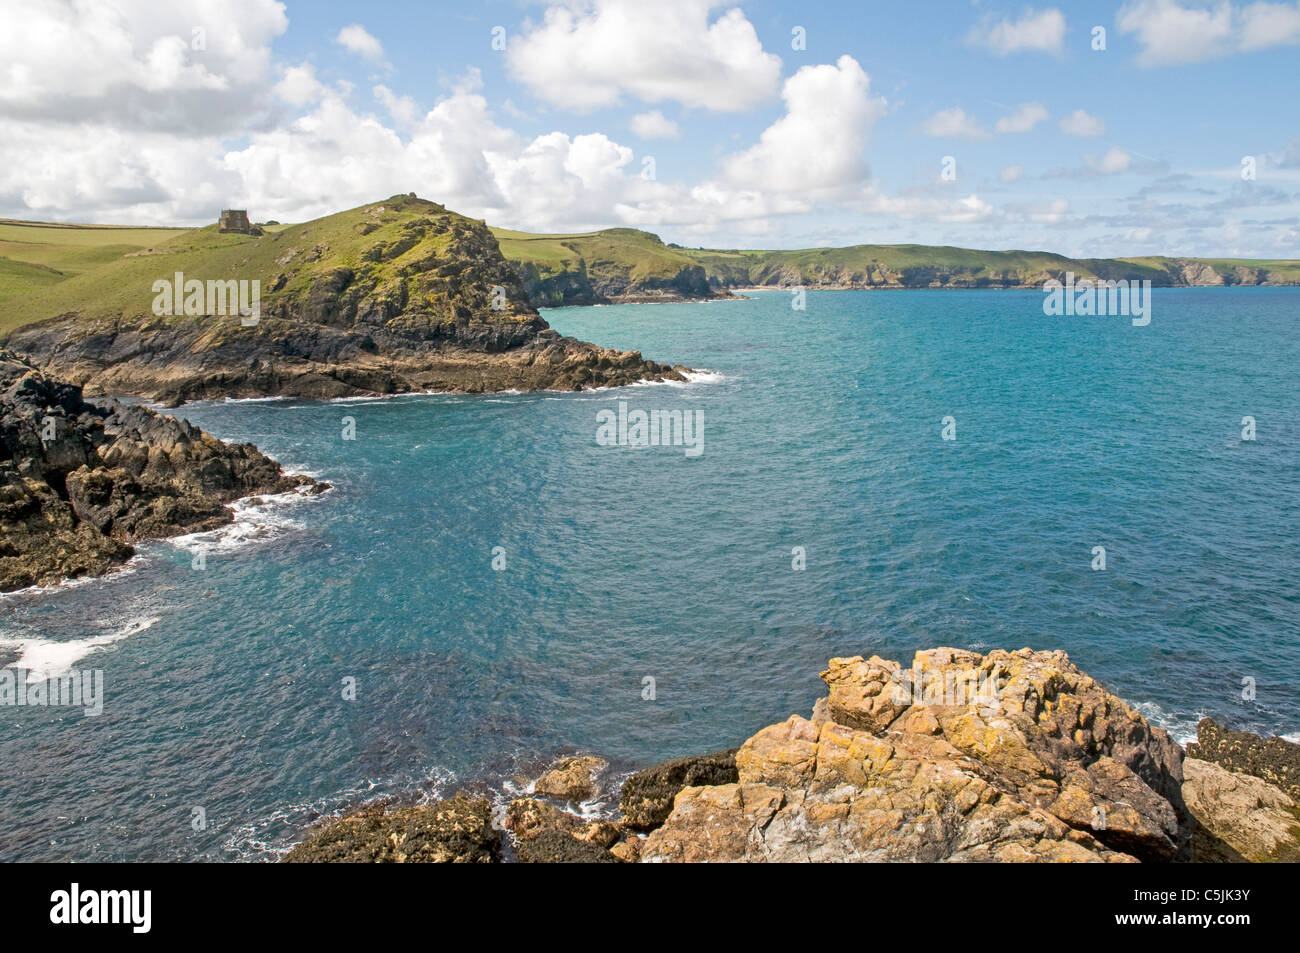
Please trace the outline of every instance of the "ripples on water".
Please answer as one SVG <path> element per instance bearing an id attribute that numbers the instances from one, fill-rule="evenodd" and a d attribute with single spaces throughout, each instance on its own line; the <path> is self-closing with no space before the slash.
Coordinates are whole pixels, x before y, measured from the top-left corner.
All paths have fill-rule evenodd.
<path id="1" fill-rule="evenodd" d="M 1202 713 L 1263 732 L 1300 730 L 1297 522 L 1299 292 L 1289 289 L 1156 290 L 1152 324 L 1134 329 L 1125 318 L 1044 319 L 1037 292 L 812 292 L 802 313 L 779 291 L 736 302 L 571 309 L 547 314 L 561 332 L 712 371 L 687 385 L 650 385 L 586 394 L 429 395 L 340 402 L 265 401 L 191 405 L 183 415 L 226 439 L 251 440 L 284 463 L 335 483 L 330 494 L 244 506 L 235 528 L 142 547 L 142 558 L 107 579 L 3 599 L 0 660 L 102 667 L 107 684 L 104 715 L 91 719 L 74 710 L 0 709 L 0 859 L 269 859 L 315 819 L 376 796 L 432 797 L 474 783 L 504 799 L 554 753 L 583 748 L 611 757 L 616 770 L 737 743 L 761 726 L 811 708 L 829 655 L 874 653 L 901 659 L 927 646 L 1066 648 L 1078 664 L 1185 739 Z M 596 413 L 623 400 L 632 408 L 703 411 L 705 452 L 597 447 Z M 1239 440 L 1243 415 L 1258 419 L 1258 441 Z M 1090 571 L 1094 545 L 1107 547 L 1109 570 Z M 940 440 L 941 418 L 956 418 L 957 441 Z M 342 416 L 356 418 L 357 440 L 340 440 Z M 1257 680 L 1257 700 L 1240 700 L 1242 678 Z M 806 550 L 807 570 L 790 569 L 795 546 Z M 356 678 L 356 701 L 342 700 L 344 678 Z M 491 569 L 495 546 L 504 547 L 506 569 Z M 194 808 L 206 810 L 207 829 L 193 830 Z"/>

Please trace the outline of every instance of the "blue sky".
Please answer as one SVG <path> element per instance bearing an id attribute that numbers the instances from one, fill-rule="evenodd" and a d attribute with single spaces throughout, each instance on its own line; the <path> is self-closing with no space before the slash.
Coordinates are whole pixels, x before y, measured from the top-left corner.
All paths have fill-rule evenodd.
<path id="1" fill-rule="evenodd" d="M 232 1 L 218 17 L 203 2 L 122 0 L 92 19 L 60 2 L 27 4 L 22 19 L 5 0 L 0 117 L 0 215 L 35 219 L 198 223 L 224 205 L 246 205 L 255 219 L 298 220 L 409 190 L 499 225 L 549 231 L 635 224 L 685 244 L 721 247 L 787 247 L 883 241 L 1049 249 L 1075 255 L 1170 254 L 1300 258 L 1300 3 L 1167 0 L 1059 4 L 928 2 L 711 4 L 706 1 L 456 4 Z M 1105 28 L 1105 50 L 1093 49 L 1097 26 Z M 1245 157 L 1253 159 L 1254 180 L 1241 177 Z M 794 29 L 801 27 L 805 49 L 793 49 Z"/>

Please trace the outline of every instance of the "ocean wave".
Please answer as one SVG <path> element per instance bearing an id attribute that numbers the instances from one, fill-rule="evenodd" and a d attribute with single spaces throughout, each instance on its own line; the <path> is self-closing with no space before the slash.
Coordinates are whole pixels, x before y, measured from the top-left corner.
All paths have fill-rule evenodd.
<path id="1" fill-rule="evenodd" d="M 0 647 L 16 650 L 19 655 L 14 661 L 7 663 L 6 667 L 28 670 L 28 684 L 67 673 L 79 661 L 92 653 L 152 627 L 161 617 L 144 615 L 134 617 L 113 631 L 80 639 L 52 640 L 39 637 L 0 637 Z"/>
<path id="2" fill-rule="evenodd" d="M 1170 714 L 1156 702 L 1141 702 L 1137 703 L 1127 702 L 1151 723 L 1164 729 L 1178 743 L 1185 746 L 1197 740 L 1197 725 L 1202 715 L 1191 716 Z"/>
<path id="3" fill-rule="evenodd" d="M 248 497 L 237 500 L 229 505 L 233 515 L 232 522 L 212 530 L 172 537 L 158 541 L 196 554 L 203 553 L 225 552 L 251 544 L 269 541 L 299 527 L 300 523 L 291 515 L 297 505 L 319 499 L 321 494 L 309 494 L 305 487 L 282 493 Z"/>

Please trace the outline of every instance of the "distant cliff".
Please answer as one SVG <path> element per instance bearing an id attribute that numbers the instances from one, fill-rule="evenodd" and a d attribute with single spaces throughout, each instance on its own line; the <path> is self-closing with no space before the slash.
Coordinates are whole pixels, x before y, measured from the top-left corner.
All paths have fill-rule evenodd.
<path id="1" fill-rule="evenodd" d="M 536 307 L 712 299 L 733 297 L 716 276 L 711 277 L 705 267 L 681 249 L 665 245 L 656 235 L 633 229 L 617 228 L 584 234 L 560 236 L 537 235 L 500 229 L 494 230 L 503 254 L 516 270 L 530 302 Z"/>
<path id="2" fill-rule="evenodd" d="M 715 250 L 666 245 L 656 235 L 633 229 L 611 229 L 577 235 L 542 235 L 496 230 L 504 254 L 515 268 L 533 305 L 542 306 L 665 300 L 701 300 L 730 297 L 734 288 L 801 286 L 826 289 L 919 289 L 1040 288 L 1047 279 L 1063 280 L 1071 271 L 1077 279 L 1148 280 L 1156 287 L 1300 284 L 1300 261 L 1262 261 L 1153 257 L 1122 259 L 1074 259 L 1046 252 L 973 250 L 948 246 L 876 245 L 787 250 Z"/>

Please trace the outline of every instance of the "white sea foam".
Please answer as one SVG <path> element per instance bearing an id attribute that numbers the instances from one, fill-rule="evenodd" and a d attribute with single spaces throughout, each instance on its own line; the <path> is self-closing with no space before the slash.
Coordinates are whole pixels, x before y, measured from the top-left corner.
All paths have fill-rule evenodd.
<path id="1" fill-rule="evenodd" d="M 292 513 L 297 504 L 319 499 L 319 495 L 309 495 L 304 488 L 288 492 L 243 498 L 229 505 L 233 515 L 232 522 L 212 530 L 173 537 L 160 541 L 194 553 L 226 552 L 253 543 L 264 542 L 281 536 L 299 525 Z"/>
<path id="2" fill-rule="evenodd" d="M 148 629 L 160 619 L 156 616 L 136 616 L 112 631 L 80 639 L 52 640 L 36 637 L 0 637 L 0 648 L 16 649 L 19 657 L 6 666 L 28 670 L 28 683 L 34 683 L 67 673 L 82 659 L 94 652 Z"/>
<path id="3" fill-rule="evenodd" d="M 1151 723 L 1166 730 L 1174 740 L 1183 745 L 1197 740 L 1197 725 L 1201 716 L 1192 718 L 1170 715 L 1156 702 L 1146 702 L 1134 703 L 1128 703 Z"/>

